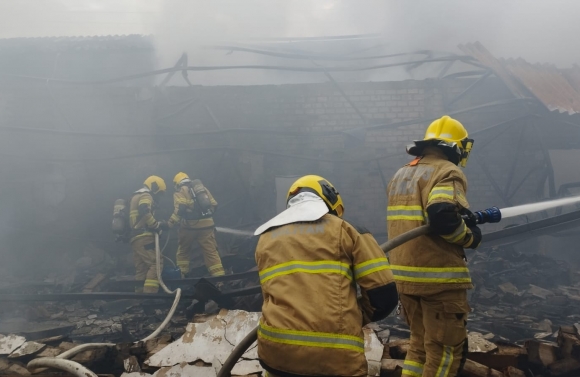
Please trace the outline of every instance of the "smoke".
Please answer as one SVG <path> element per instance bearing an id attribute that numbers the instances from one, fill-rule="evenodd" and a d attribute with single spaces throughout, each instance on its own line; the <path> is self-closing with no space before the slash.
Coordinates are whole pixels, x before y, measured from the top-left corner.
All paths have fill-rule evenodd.
<path id="1" fill-rule="evenodd" d="M 296 38 L 378 33 L 382 35 L 381 42 L 387 51 L 395 53 L 423 49 L 442 50 L 458 52 L 456 45 L 479 40 L 496 56 L 508 58 L 522 57 L 530 62 L 552 62 L 564 67 L 580 61 L 580 52 L 572 48 L 580 29 L 576 16 L 580 11 L 580 2 L 573 0 L 561 0 L 554 2 L 539 0 L 483 0 L 475 1 L 453 0 L 440 1 L 372 0 L 322 0 L 318 1 L 298 0 L 287 1 L 259 0 L 98 0 L 21 0 L 0 2 L 0 38 L 16 37 L 135 34 L 152 34 L 156 36 L 159 61 L 161 67 L 173 65 L 184 51 L 188 53 L 190 63 L 227 65 L 265 61 L 276 62 L 241 53 L 227 54 L 202 49 L 203 46 L 218 43 L 256 43 L 255 38 Z M 322 46 L 313 42 L 297 45 L 289 42 L 286 47 L 318 52 Z M 223 77 L 241 76 L 239 72 L 234 73 L 208 73 L 211 79 L 223 82 Z M 347 52 L 353 46 L 344 46 Z M 270 42 L 262 46 L 273 46 Z"/>
<path id="2" fill-rule="evenodd" d="M 353 46 L 341 46 L 340 42 L 325 47 L 315 41 L 296 41 L 302 38 L 321 37 L 374 33 L 381 28 L 381 14 L 385 14 L 387 6 L 380 2 L 361 2 L 359 6 L 340 0 L 324 0 L 315 2 L 304 0 L 287 1 L 251 0 L 241 2 L 228 0 L 206 1 L 175 0 L 164 3 L 160 16 L 162 26 L 154 32 L 160 67 L 173 66 L 183 52 L 188 53 L 188 64 L 200 66 L 219 65 L 284 65 L 314 67 L 313 62 L 281 59 L 239 52 L 232 53 L 207 49 L 208 46 L 237 44 L 262 49 L 320 53 L 326 47 L 328 53 L 337 54 L 351 52 Z M 191 73 L 193 82 L 200 84 L 242 84 L 283 83 L 325 81 L 324 74 L 316 74 L 245 71 L 221 71 L 217 72 Z M 285 41 L 273 39 L 295 38 Z M 174 80 L 171 84 L 180 84 L 179 80 Z"/>
<path id="3" fill-rule="evenodd" d="M 457 52 L 457 44 L 480 41 L 496 56 L 508 58 L 522 57 L 532 62 L 551 62 L 564 67 L 580 61 L 580 53 L 566 46 L 573 46 L 575 36 L 580 32 L 580 26 L 575 19 L 580 10 L 580 3 L 573 0 L 550 2 L 538 0 L 516 0 L 508 2 L 499 0 L 479 1 L 450 0 L 443 2 L 423 1 L 325 0 L 313 2 L 307 0 L 281 1 L 262 0 L 230 1 L 171 0 L 163 3 L 159 12 L 158 27 L 153 32 L 156 37 L 159 64 L 164 67 L 174 65 L 183 52 L 188 53 L 190 65 L 231 65 L 254 64 L 313 66 L 311 62 L 297 61 L 260 56 L 241 52 L 213 51 L 202 48 L 209 45 L 239 43 L 269 49 L 280 49 L 335 54 L 346 54 L 369 47 L 369 53 L 397 53 L 424 49 Z M 325 81 L 325 76 L 318 74 L 299 74 L 284 72 L 220 71 L 192 74 L 193 82 L 203 84 L 256 84 L 271 80 L 277 83 Z M 352 44 L 336 42 L 323 44 L 311 41 L 295 41 L 307 37 L 327 37 L 354 34 L 380 34 L 380 38 L 366 44 Z M 380 73 L 365 77 L 358 74 L 357 79 L 388 80 L 410 78 L 401 69 L 394 74 Z M 296 40 L 272 43 L 273 38 L 294 38 Z M 381 47 L 371 48 L 380 42 Z"/>

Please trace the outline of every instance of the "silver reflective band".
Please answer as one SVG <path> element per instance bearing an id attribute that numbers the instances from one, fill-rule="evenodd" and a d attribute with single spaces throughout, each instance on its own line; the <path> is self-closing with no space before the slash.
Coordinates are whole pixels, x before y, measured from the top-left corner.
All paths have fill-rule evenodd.
<path id="1" fill-rule="evenodd" d="M 424 368 L 417 365 L 412 365 L 407 362 L 405 362 L 403 368 L 402 374 L 405 375 L 405 374 L 415 376 L 422 376 Z M 406 371 L 411 372 L 409 373 L 405 373 Z"/>
<path id="2" fill-rule="evenodd" d="M 463 278 L 469 279 L 470 275 L 468 271 L 462 272 L 434 272 L 412 271 L 406 271 L 398 270 L 391 268 L 392 271 L 395 276 L 410 277 L 422 278 L 429 279 L 465 279 Z"/>
<path id="3" fill-rule="evenodd" d="M 339 334 L 327 334 L 330 336 L 325 336 L 325 333 L 307 332 L 303 331 L 277 330 L 272 331 L 260 323 L 259 330 L 259 335 L 269 340 L 286 344 L 303 345 L 315 347 L 330 348 L 341 348 L 355 350 L 360 352 L 364 352 L 364 339 L 351 336 L 342 336 Z"/>
<path id="4" fill-rule="evenodd" d="M 421 210 L 387 210 L 387 216 L 416 216 L 423 217 L 423 211 Z"/>
<path id="5" fill-rule="evenodd" d="M 355 279 L 357 279 L 370 273 L 381 270 L 388 269 L 390 265 L 387 259 L 385 257 L 384 259 L 357 268 L 355 265 Z"/>
<path id="6" fill-rule="evenodd" d="M 352 272 L 348 266 L 339 262 L 329 263 L 312 263 L 296 261 L 282 264 L 278 267 L 275 266 L 267 271 L 260 273 L 260 281 L 263 282 L 279 275 L 285 275 L 298 272 L 311 273 L 336 273 L 343 274 L 352 281 Z"/>

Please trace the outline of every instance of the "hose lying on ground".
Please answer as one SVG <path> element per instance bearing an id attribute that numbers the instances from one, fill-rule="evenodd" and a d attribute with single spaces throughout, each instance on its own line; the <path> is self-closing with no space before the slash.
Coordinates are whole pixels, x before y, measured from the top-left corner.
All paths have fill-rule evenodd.
<path id="1" fill-rule="evenodd" d="M 71 360 L 55 358 L 39 358 L 31 361 L 26 365 L 28 369 L 31 373 L 35 373 L 40 371 L 35 370 L 36 368 L 45 367 L 41 369 L 46 370 L 46 367 L 53 368 L 65 371 L 73 375 L 80 377 L 98 377 L 95 373 L 91 371 L 87 368 L 80 364 Z"/>
<path id="2" fill-rule="evenodd" d="M 27 364 L 27 369 L 33 373 L 38 373 L 43 371 L 47 368 L 53 368 L 62 370 L 79 377 L 97 377 L 97 375 L 79 363 L 67 359 L 85 350 L 100 347 L 113 347 L 117 345 L 113 343 L 86 343 L 73 348 L 55 357 L 38 358 L 31 361 Z M 159 245 L 159 235 L 155 232 L 156 268 L 157 278 L 160 285 L 167 294 L 175 294 L 175 298 L 172 306 L 168 314 L 165 319 L 157 329 L 151 334 L 140 341 L 146 341 L 155 337 L 165 328 L 171 319 L 179 303 L 181 295 L 181 289 L 177 288 L 175 291 L 171 291 L 164 283 L 162 279 L 161 266 L 161 251 Z M 168 245 L 166 241 L 164 248 Z"/>
<path id="3" fill-rule="evenodd" d="M 172 291 L 166 286 L 162 279 L 161 264 L 161 254 L 159 246 L 159 236 L 156 232 L 155 237 L 156 261 L 157 277 L 160 285 L 165 292 L 169 294 L 175 294 L 175 298 L 172 306 L 165 319 L 157 329 L 153 333 L 146 337 L 140 341 L 146 341 L 155 337 L 165 328 L 173 316 L 176 309 L 179 303 L 181 295 L 181 289 L 177 288 L 176 290 Z"/>
<path id="4" fill-rule="evenodd" d="M 255 327 L 250 333 L 245 336 L 242 340 L 233 350 L 228 358 L 226 359 L 216 377 L 230 377 L 232 369 L 242 356 L 257 339 L 257 335 L 258 327 Z M 422 235 L 426 235 L 430 232 L 430 228 L 427 224 L 411 230 L 393 239 L 392 239 L 381 245 L 381 249 L 386 253 L 395 248 L 409 241 Z"/>

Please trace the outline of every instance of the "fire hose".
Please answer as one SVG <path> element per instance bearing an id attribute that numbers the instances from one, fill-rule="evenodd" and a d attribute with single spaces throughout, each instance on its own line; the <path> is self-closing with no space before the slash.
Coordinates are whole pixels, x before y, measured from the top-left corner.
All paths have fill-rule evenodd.
<path id="1" fill-rule="evenodd" d="M 27 364 L 27 368 L 33 373 L 37 373 L 49 368 L 53 368 L 62 370 L 79 377 L 98 377 L 95 373 L 78 363 L 68 359 L 85 350 L 94 348 L 105 347 L 112 347 L 117 346 L 113 343 L 88 343 L 73 348 L 55 357 L 47 357 L 35 359 L 31 361 Z M 180 300 L 181 296 L 181 289 L 177 288 L 176 290 L 172 291 L 166 286 L 162 279 L 161 266 L 161 251 L 159 245 L 159 234 L 155 232 L 156 268 L 157 278 L 162 289 L 169 294 L 175 294 L 175 298 L 172 306 L 165 319 L 155 331 L 140 341 L 146 341 L 155 337 L 165 328 L 173 316 Z"/>
<path id="2" fill-rule="evenodd" d="M 28 363 L 27 367 L 32 373 L 37 373 L 49 367 L 63 370 L 79 377 L 98 377 L 95 373 L 78 363 L 67 359 L 89 348 L 104 347 L 111 347 L 116 345 L 111 343 L 91 343 L 78 346 L 54 358 L 41 358 L 33 360 Z M 167 294 L 175 294 L 175 298 L 172 306 L 165 319 L 157 329 L 151 334 L 140 341 L 145 341 L 151 339 L 158 335 L 167 325 L 171 319 L 178 305 L 181 295 L 181 289 L 177 288 L 176 290 L 172 291 L 166 286 L 162 279 L 161 268 L 161 251 L 159 245 L 159 234 L 155 232 L 156 267 L 157 277 L 160 285 Z M 236 346 L 219 371 L 217 377 L 231 377 L 231 371 L 237 362 L 248 349 L 257 339 L 258 326 L 256 327 Z M 428 234 L 430 230 L 429 224 L 413 229 L 381 245 L 382 250 L 386 253 L 395 248 L 419 236 Z M 501 212 L 496 206 L 489 209 L 471 214 L 471 220 L 480 225 L 487 222 L 499 222 L 501 219 Z M 464 215 L 465 220 L 469 219 Z"/>
<path id="3" fill-rule="evenodd" d="M 233 350 L 229 357 L 226 359 L 216 377 L 230 377 L 232 369 L 242 356 L 257 339 L 258 327 L 255 327 L 250 333 L 245 336 L 242 340 Z M 429 225 L 424 225 L 411 230 L 399 236 L 388 241 L 380 246 L 382 250 L 386 253 L 395 248 L 419 236 L 428 234 L 430 231 Z"/>
<path id="4" fill-rule="evenodd" d="M 258 327 L 256 327 L 248 334 L 242 340 L 233 350 L 229 357 L 226 359 L 216 377 L 230 377 L 232 369 L 238 361 L 247 350 L 257 339 Z M 386 253 L 395 248 L 407 242 L 420 236 L 428 234 L 431 230 L 429 225 L 423 225 L 402 234 L 380 245 L 381 249 Z M 478 211 L 473 213 L 469 212 L 468 214 L 462 216 L 466 222 L 470 221 L 475 224 L 493 223 L 501 221 L 502 216 L 501 211 L 496 207 L 492 207 L 482 211 Z"/>

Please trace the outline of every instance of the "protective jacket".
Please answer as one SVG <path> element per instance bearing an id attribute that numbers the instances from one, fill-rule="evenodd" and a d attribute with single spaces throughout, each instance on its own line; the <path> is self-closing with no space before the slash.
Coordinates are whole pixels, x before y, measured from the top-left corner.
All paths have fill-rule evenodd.
<path id="1" fill-rule="evenodd" d="M 153 198 L 148 189 L 144 188 L 135 192 L 132 197 L 130 202 L 129 223 L 131 230 L 131 243 L 137 239 L 148 236 L 153 237 L 154 235 L 153 231 L 160 225 L 154 216 L 154 203 Z"/>
<path id="2" fill-rule="evenodd" d="M 392 274 L 389 270 L 388 260 L 370 233 L 365 230 L 356 228 L 340 218 L 323 212 L 317 220 L 297 222 L 270 228 L 260 235 L 257 241 L 256 258 L 264 300 L 258 335 L 258 352 L 262 366 L 274 376 L 367 376 L 367 365 L 364 352 L 363 324 L 370 321 L 377 321 L 387 316 L 396 306 L 398 299 Z M 362 297 L 357 303 L 356 283 L 360 286 Z"/>
<path id="3" fill-rule="evenodd" d="M 176 224 L 181 223 L 181 227 L 189 229 L 199 229 L 210 228 L 214 226 L 214 222 L 212 217 L 205 217 L 202 215 L 200 207 L 192 196 L 190 187 L 187 185 L 182 185 L 178 191 L 174 193 L 174 211 L 168 221 L 169 226 L 172 227 Z M 214 209 L 218 204 L 211 194 L 209 190 L 205 188 L 211 203 Z"/>
<path id="4" fill-rule="evenodd" d="M 469 206 L 465 196 L 467 187 L 466 179 L 461 169 L 448 160 L 442 151 L 434 147 L 425 149 L 425 154 L 400 169 L 395 175 L 388 186 L 387 229 L 390 240 L 414 228 L 429 223 L 433 230 L 431 234 L 418 237 L 390 251 L 389 258 L 399 293 L 411 295 L 429 295 L 452 289 L 472 289 L 472 285 L 470 275 L 465 260 L 464 248 L 475 248 L 479 242 L 460 216 L 461 211 Z"/>

